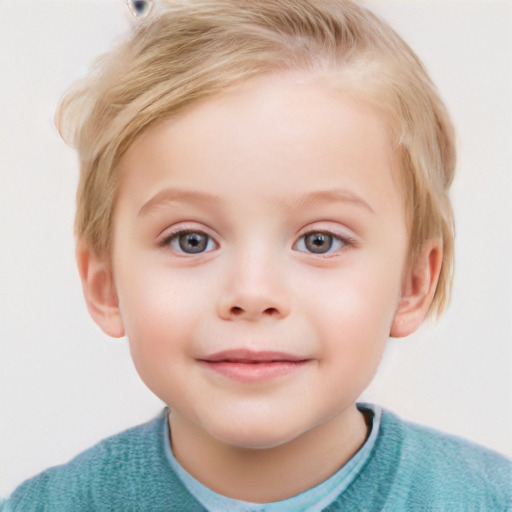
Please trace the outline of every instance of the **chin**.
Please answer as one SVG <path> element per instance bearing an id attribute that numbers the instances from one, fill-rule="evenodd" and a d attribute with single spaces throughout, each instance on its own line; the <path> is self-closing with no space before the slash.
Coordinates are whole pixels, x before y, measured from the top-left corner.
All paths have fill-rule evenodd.
<path id="1" fill-rule="evenodd" d="M 293 439 L 286 436 L 266 435 L 259 433 L 255 435 L 241 435 L 238 433 L 234 436 L 226 436 L 223 438 L 217 437 L 218 440 L 226 444 L 240 449 L 257 450 L 268 450 L 273 449 L 288 443 Z"/>
<path id="2" fill-rule="evenodd" d="M 242 422 L 233 422 L 228 425 L 219 426 L 220 428 L 209 429 L 212 436 L 221 442 L 238 448 L 259 450 L 272 449 L 286 444 L 294 440 L 304 432 L 296 427 L 298 426 L 293 424 L 293 428 L 286 425 L 276 423 L 264 424 L 252 421 L 249 425 Z"/>

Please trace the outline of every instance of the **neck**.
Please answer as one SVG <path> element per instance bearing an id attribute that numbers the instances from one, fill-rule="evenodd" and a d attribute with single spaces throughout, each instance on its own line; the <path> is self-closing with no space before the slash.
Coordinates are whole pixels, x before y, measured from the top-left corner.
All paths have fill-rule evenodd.
<path id="1" fill-rule="evenodd" d="M 363 416 L 354 405 L 331 419 L 285 444 L 270 448 L 260 449 L 248 448 L 227 444 L 212 437 L 199 426 L 175 412 L 170 415 L 173 452 L 179 463 L 196 479 L 215 492 L 234 499 L 258 503 L 266 503 L 283 500 L 301 493 L 317 485 L 331 476 L 347 462 L 362 446 L 367 436 L 367 428 Z"/>

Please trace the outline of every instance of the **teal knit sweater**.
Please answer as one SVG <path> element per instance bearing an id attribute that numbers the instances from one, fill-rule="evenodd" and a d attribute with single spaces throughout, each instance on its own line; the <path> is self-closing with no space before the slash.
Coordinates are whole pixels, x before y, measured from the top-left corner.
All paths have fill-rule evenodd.
<path id="1" fill-rule="evenodd" d="M 344 492 L 324 510 L 333 511 L 422 511 L 482 511 L 489 512 L 512 511 L 512 463 L 505 457 L 460 439 L 402 421 L 392 413 L 384 411 L 377 440 L 370 456 L 360 472 Z M 165 454 L 163 434 L 166 415 L 166 411 L 149 423 L 131 429 L 103 441 L 78 456 L 65 465 L 49 469 L 22 484 L 3 505 L 2 512 L 14 512 L 49 511 L 53 512 L 104 511 L 167 511 L 204 511 L 204 509 L 186 489 L 171 468 Z"/>

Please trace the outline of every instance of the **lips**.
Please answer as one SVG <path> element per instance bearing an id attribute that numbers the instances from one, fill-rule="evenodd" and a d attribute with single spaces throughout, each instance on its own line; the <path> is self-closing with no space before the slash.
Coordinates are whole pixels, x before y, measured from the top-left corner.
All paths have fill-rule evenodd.
<path id="1" fill-rule="evenodd" d="M 268 351 L 260 351 L 242 350 L 229 350 L 216 353 L 208 356 L 201 360 L 214 363 L 217 362 L 233 362 L 253 364 L 268 362 L 288 361 L 293 362 L 305 360 L 306 358 L 290 354 L 280 352 Z"/>
<path id="2" fill-rule="evenodd" d="M 269 351 L 229 350 L 212 354 L 204 358 L 198 360 L 206 369 L 224 377 L 241 382 L 262 382 L 285 376 L 297 371 L 307 365 L 311 360 L 304 357 L 286 353 Z"/>

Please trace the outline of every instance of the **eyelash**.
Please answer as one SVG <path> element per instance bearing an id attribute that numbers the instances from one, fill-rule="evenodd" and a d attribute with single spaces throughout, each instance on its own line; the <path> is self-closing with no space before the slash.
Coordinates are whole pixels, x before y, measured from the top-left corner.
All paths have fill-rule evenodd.
<path id="1" fill-rule="evenodd" d="M 306 237 L 313 235 L 327 236 L 332 238 L 332 242 L 339 242 L 339 247 L 332 251 L 332 243 L 326 252 L 317 252 L 305 250 L 300 252 L 305 252 L 309 254 L 312 254 L 320 256 L 325 256 L 329 255 L 334 252 L 341 250 L 346 247 L 352 247 L 356 244 L 356 240 L 350 236 L 342 235 L 329 230 L 311 230 L 303 234 L 302 234 L 294 245 L 294 249 L 303 239 L 305 241 Z"/>
<path id="2" fill-rule="evenodd" d="M 203 254 L 206 252 L 211 252 L 218 245 L 210 235 L 198 229 L 181 229 L 167 235 L 159 243 L 159 247 L 169 247 L 179 253 L 192 255 L 197 254 Z M 310 250 L 299 250 L 299 252 L 303 252 L 320 256 L 328 255 L 338 250 L 341 250 L 345 247 L 351 247 L 356 244 L 356 240 L 349 236 L 339 234 L 329 230 L 311 230 L 301 235 L 293 245 L 294 250 L 299 245 L 302 240 L 304 245 L 306 237 L 314 235 L 319 236 L 326 236 L 331 238 L 331 244 L 325 252 L 317 252 Z M 179 242 L 180 237 L 184 235 L 198 235 L 201 237 L 206 237 L 206 247 L 202 250 L 195 252 L 189 252 L 172 247 L 173 242 Z M 332 249 L 332 244 L 337 242 L 339 245 L 334 251 Z M 208 247 L 214 243 L 214 247 Z"/>
<path id="3" fill-rule="evenodd" d="M 181 229 L 171 233 L 162 239 L 162 240 L 159 244 L 160 247 L 169 247 L 173 248 L 176 252 L 184 254 L 201 254 L 205 252 L 209 252 L 213 249 L 207 250 L 209 251 L 204 250 L 195 252 L 187 252 L 183 250 L 181 251 L 176 249 L 172 247 L 172 243 L 176 241 L 179 243 L 180 237 L 184 235 L 198 235 L 207 238 L 207 248 L 211 241 L 214 245 L 218 245 L 214 241 L 212 237 L 203 231 L 196 229 Z"/>

